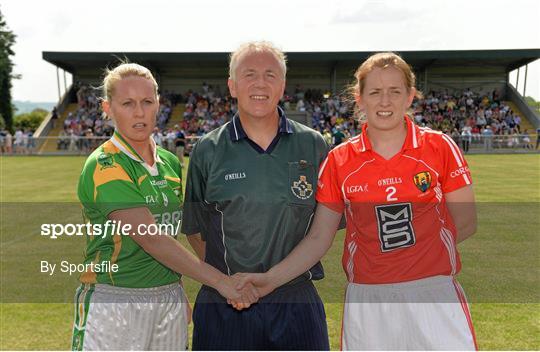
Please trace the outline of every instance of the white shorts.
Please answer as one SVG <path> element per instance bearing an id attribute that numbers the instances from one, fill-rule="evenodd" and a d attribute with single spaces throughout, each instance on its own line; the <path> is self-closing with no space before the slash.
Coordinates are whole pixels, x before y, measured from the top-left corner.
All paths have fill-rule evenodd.
<path id="1" fill-rule="evenodd" d="M 168 285 L 150 288 L 125 288 L 112 286 L 104 284 L 84 285 L 77 289 L 75 300 L 76 308 L 73 331 L 72 350 L 187 350 L 188 344 L 188 337 L 187 328 L 188 324 L 186 299 L 182 288 L 178 282 Z"/>
<path id="2" fill-rule="evenodd" d="M 463 290 L 457 281 L 452 276 L 436 276 L 429 278 L 394 284 L 373 285 L 349 283 L 347 289 L 344 310 L 342 332 L 342 350 L 477 350 L 473 326 L 467 302 Z"/>

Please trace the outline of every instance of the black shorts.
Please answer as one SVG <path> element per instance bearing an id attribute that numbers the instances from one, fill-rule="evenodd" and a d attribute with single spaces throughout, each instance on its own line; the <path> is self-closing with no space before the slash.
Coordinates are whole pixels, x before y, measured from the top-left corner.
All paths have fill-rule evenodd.
<path id="1" fill-rule="evenodd" d="M 204 286 L 200 290 L 196 300 L 193 315 L 194 328 L 193 333 L 193 350 L 329 350 L 329 343 L 324 305 L 311 281 L 306 281 L 279 288 L 246 310 L 238 311 L 226 303 L 225 299 L 214 289 Z"/>

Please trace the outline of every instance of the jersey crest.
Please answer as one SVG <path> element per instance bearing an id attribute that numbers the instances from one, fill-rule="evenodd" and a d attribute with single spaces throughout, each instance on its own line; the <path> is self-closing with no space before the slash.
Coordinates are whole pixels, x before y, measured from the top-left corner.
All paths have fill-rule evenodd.
<path id="1" fill-rule="evenodd" d="M 293 183 L 291 187 L 291 189 L 294 195 L 298 198 L 304 200 L 309 199 L 313 194 L 313 187 L 307 180 L 306 176 L 302 175 L 300 175 L 298 181 L 293 181 Z"/>
<path id="2" fill-rule="evenodd" d="M 423 171 L 416 174 L 413 179 L 416 186 L 420 191 L 425 192 L 430 188 L 432 180 L 431 174 L 427 171 Z"/>
<path id="3" fill-rule="evenodd" d="M 114 167 L 114 162 L 112 154 L 103 152 L 97 157 L 97 161 L 100 166 L 101 166 L 101 170 L 112 167 Z"/>

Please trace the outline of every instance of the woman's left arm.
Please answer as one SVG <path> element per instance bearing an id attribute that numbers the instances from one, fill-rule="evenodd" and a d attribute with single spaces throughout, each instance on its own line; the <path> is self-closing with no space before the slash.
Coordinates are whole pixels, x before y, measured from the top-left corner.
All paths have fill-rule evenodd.
<path id="1" fill-rule="evenodd" d="M 458 244 L 474 234 L 477 228 L 477 217 L 473 186 L 469 185 L 445 194 L 445 198 L 447 206 L 455 224 L 457 232 L 457 237 L 456 241 Z"/>

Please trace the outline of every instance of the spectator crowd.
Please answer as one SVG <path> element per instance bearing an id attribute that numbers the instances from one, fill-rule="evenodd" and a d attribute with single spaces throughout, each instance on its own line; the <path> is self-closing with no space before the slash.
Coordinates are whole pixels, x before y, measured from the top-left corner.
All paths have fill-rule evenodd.
<path id="1" fill-rule="evenodd" d="M 5 129 L 0 129 L 0 154 L 21 154 L 23 155 L 34 154 L 36 145 L 33 136 L 33 130 L 28 128 L 27 129 L 17 128 L 13 134 L 9 130 Z"/>
<path id="2" fill-rule="evenodd" d="M 430 91 L 421 99 L 415 99 L 409 113 L 418 125 L 442 131 L 452 137 L 464 152 L 468 152 L 472 144 L 483 144 L 484 149 L 489 151 L 493 148 L 516 148 L 535 149 L 531 142 L 531 137 L 528 130 L 522 130 L 520 116 L 502 101 L 498 91 L 494 90 L 488 94 L 483 94 L 467 89 L 461 92 L 437 91 Z M 237 111 L 236 101 L 227 92 L 223 93 L 220 88 L 204 83 L 198 92 L 190 90 L 182 95 L 166 91 L 160 95 L 160 105 L 153 137 L 157 144 L 178 155 L 188 154 L 192 144 L 200 137 L 230 120 Z M 304 89 L 298 84 L 290 95 L 286 92 L 279 105 L 287 112 L 294 111 L 307 114 L 312 127 L 320 132 L 329 145 L 335 146 L 360 133 L 361 129 L 362 111 L 354 112 L 354 99 L 346 95 L 333 95 L 317 89 Z M 58 137 L 57 150 L 89 152 L 113 134 L 114 128 L 112 121 L 103 118 L 98 91 L 86 84 L 77 84 L 75 92 L 78 109 L 69 113 L 63 123 L 63 128 Z M 13 136 L 7 131 L 0 131 L 2 153 L 32 153 L 36 145 L 32 140 L 32 131 L 18 130 Z M 184 104 L 183 119 L 172 127 L 168 127 L 173 108 L 178 104 Z M 58 117 L 55 109 L 52 118 L 53 129 Z"/>

